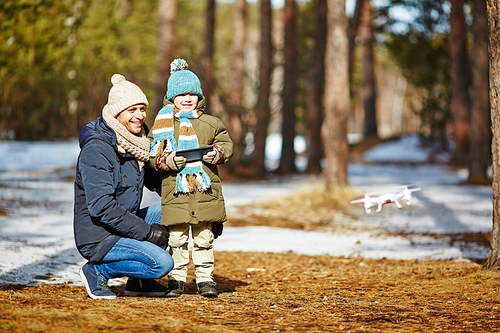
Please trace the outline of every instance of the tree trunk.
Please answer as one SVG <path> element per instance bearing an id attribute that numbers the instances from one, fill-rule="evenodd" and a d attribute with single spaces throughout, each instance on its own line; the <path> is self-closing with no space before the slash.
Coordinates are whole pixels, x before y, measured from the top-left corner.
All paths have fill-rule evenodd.
<path id="1" fill-rule="evenodd" d="M 490 127 L 491 123 L 489 99 L 489 80 L 488 63 L 489 59 L 488 50 L 488 19 L 486 9 L 486 1 L 480 0 L 474 2 L 474 22 L 473 26 L 474 36 L 474 54 L 472 106 L 471 115 L 471 135 L 470 142 L 471 146 L 469 160 L 469 177 L 467 182 L 473 184 L 489 184 L 490 180 L 487 175 L 487 170 L 491 163 L 491 134 Z"/>
<path id="2" fill-rule="evenodd" d="M 270 116 L 269 101 L 271 80 L 271 76 L 273 64 L 272 60 L 273 56 L 272 35 L 272 12 L 270 0 L 261 0 L 261 34 L 260 67 L 260 81 L 258 93 L 258 98 L 255 110 L 257 120 L 254 133 L 254 150 L 251 157 L 252 163 L 252 168 L 256 177 L 265 177 L 266 172 L 265 163 L 265 151 L 266 141 Z"/>
<path id="3" fill-rule="evenodd" d="M 466 165 L 469 151 L 470 130 L 469 125 L 469 118 L 470 98 L 468 93 L 469 85 L 469 79 L 467 69 L 466 36 L 466 27 L 464 11 L 464 0 L 451 0 L 450 24 L 451 28 L 450 37 L 451 80 L 452 88 L 451 106 L 453 118 L 455 149 L 453 160 L 454 163 L 460 165 Z"/>
<path id="4" fill-rule="evenodd" d="M 177 0 L 159 0 L 159 31 L 157 51 L 157 74 L 155 88 L 154 116 L 149 118 L 153 120 L 156 113 L 163 107 L 163 100 L 166 93 L 167 82 L 170 74 L 170 64 L 173 59 L 173 53 L 175 38 L 175 23 L 177 11 Z"/>
<path id="5" fill-rule="evenodd" d="M 296 173 L 295 160 L 294 141 L 296 133 L 295 129 L 296 121 L 295 111 L 296 103 L 296 80 L 297 76 L 296 34 L 295 22 L 296 18 L 296 5 L 295 0 L 285 0 L 284 11 L 284 84 L 282 94 L 283 105 L 282 116 L 282 151 L 278 173 Z"/>
<path id="6" fill-rule="evenodd" d="M 322 128 L 323 140 L 325 148 L 326 163 L 327 163 L 325 170 L 326 186 L 329 191 L 336 186 L 348 186 L 348 180 L 347 166 L 348 162 L 347 123 L 349 108 L 348 55 L 347 20 L 345 12 L 345 0 L 328 0 L 327 18 L 327 39 L 325 67 L 326 72 L 325 81 L 325 120 Z"/>
<path id="7" fill-rule="evenodd" d="M 228 106 L 229 120 L 226 125 L 229 133 L 235 145 L 233 156 L 228 166 L 233 169 L 240 164 L 243 153 L 245 147 L 244 140 L 245 131 L 242 119 L 243 111 L 243 83 L 245 75 L 245 57 L 246 25 L 246 0 L 235 0 L 233 11 L 233 30 L 232 63 L 231 90 L 230 88 Z"/>
<path id="8" fill-rule="evenodd" d="M 356 0 L 355 12 L 350 22 L 349 27 L 349 51 L 348 55 L 349 63 L 348 69 L 349 71 L 349 75 L 350 89 L 352 89 L 352 76 L 354 60 L 355 40 L 358 33 L 361 17 L 363 6 L 365 0 Z M 350 95 L 354 94 L 350 90 Z"/>
<path id="9" fill-rule="evenodd" d="M 491 117 L 493 135 L 492 146 L 492 178 L 493 200 L 493 224 L 491 236 L 491 250 L 486 264 L 486 268 L 494 268 L 500 266 L 500 173 L 500 162 L 499 158 L 500 142 L 500 105 L 499 101 L 500 93 L 500 31 L 498 27 L 500 24 L 500 3 L 496 0 L 487 0 L 487 8 L 489 28 L 489 51 L 490 57 L 489 63 L 490 95 Z"/>
<path id="10" fill-rule="evenodd" d="M 212 65 L 213 59 L 214 41 L 215 19 L 215 0 L 207 0 L 206 3 L 207 3 L 205 20 L 204 43 L 204 50 L 202 60 L 203 75 L 202 90 L 208 106 L 207 109 L 208 113 L 210 113 L 210 106 L 214 104 L 212 102 L 213 96 L 213 70 Z"/>
<path id="11" fill-rule="evenodd" d="M 320 161 L 323 155 L 323 149 L 321 137 L 321 127 L 323 120 L 323 91 L 325 71 L 325 59 L 327 20 L 327 0 L 316 0 L 315 44 L 312 58 L 309 83 L 307 88 L 306 103 L 306 113 L 308 146 L 308 160 L 307 173 L 318 174 L 321 172 Z"/>
<path id="12" fill-rule="evenodd" d="M 363 5 L 360 30 L 360 35 L 363 39 L 363 97 L 365 117 L 364 122 L 364 138 L 377 137 L 376 97 L 375 73 L 374 64 L 374 56 L 372 18 L 372 7 L 369 0 Z"/>

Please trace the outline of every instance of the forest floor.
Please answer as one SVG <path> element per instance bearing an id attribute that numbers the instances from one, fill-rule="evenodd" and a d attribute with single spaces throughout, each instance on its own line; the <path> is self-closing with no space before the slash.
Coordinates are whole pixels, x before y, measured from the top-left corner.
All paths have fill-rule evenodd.
<path id="1" fill-rule="evenodd" d="M 139 332 L 358 332 L 500 332 L 500 270 L 483 270 L 481 265 L 472 262 L 444 260 L 439 261 L 350 258 L 327 256 L 310 256 L 293 253 L 216 252 L 215 279 L 219 293 L 218 299 L 207 299 L 197 294 L 192 264 L 189 268 L 189 275 L 185 294 L 177 299 L 155 298 L 128 298 L 123 296 L 124 284 L 110 287 L 119 297 L 112 301 L 90 299 L 84 288 L 71 285 L 41 284 L 34 286 L 3 285 L 0 289 L 0 332 L 87 332 L 110 331 Z M 255 225 L 343 233 L 356 230 L 356 213 L 345 208 L 349 195 L 341 191 L 322 195 L 281 198 L 271 202 L 242 206 L 227 222 L 232 227 Z M 315 208 L 306 213 L 304 205 L 311 205 Z M 468 240 L 480 243 L 486 241 L 482 238 Z M 159 281 L 166 285 L 168 280 L 164 278 Z"/>
<path id="2" fill-rule="evenodd" d="M 113 285 L 110 289 L 119 295 L 116 300 L 91 300 L 83 287 L 70 284 L 40 284 L 33 286 L 0 284 L 0 332 L 106 332 L 111 331 L 136 332 L 398 332 L 500 332 L 500 270 L 484 270 L 480 264 L 467 261 L 439 260 L 408 260 L 349 258 L 321 255 L 308 256 L 295 253 L 217 252 L 215 275 L 219 297 L 215 299 L 204 298 L 197 294 L 192 264 L 190 268 L 185 294 L 178 298 L 132 298 L 123 296 L 124 284 Z M 227 225 L 232 227 L 265 226 L 342 233 L 356 231 L 361 227 L 356 218 L 360 214 L 346 209 L 349 202 L 338 198 L 348 198 L 353 194 L 342 192 L 321 196 L 316 193 L 274 201 L 271 205 L 247 205 L 231 215 Z M 477 233 L 460 233 L 461 240 L 485 245 L 489 243 L 489 232 Z M 387 230 L 377 230 L 375 223 L 370 232 L 387 234 Z M 369 225 L 363 224 L 361 229 L 366 231 Z M 166 285 L 167 279 L 158 280 Z M 437 238 L 448 235 L 432 235 Z"/>
<path id="3" fill-rule="evenodd" d="M 185 294 L 176 299 L 158 298 L 123 298 L 123 285 L 110 287 L 120 297 L 111 301 L 90 299 L 83 288 L 68 285 L 0 286 L 0 332 L 86 332 L 109 331 L 142 332 L 337 332 L 500 332 L 500 271 L 482 270 L 480 265 L 471 262 L 370 259 L 357 258 L 349 259 L 326 256 L 308 256 L 289 253 L 277 254 L 271 253 L 217 252 L 216 279 L 219 298 L 207 299 L 197 294 L 192 265 Z M 166 285 L 165 278 L 159 281 Z"/>

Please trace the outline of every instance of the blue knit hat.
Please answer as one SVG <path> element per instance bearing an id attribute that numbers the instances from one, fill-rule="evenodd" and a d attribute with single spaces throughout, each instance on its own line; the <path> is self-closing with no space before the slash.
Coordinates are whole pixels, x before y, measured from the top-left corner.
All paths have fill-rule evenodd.
<path id="1" fill-rule="evenodd" d="M 202 99 L 203 95 L 199 78 L 192 72 L 188 70 L 188 66 L 187 62 L 183 59 L 178 58 L 171 62 L 170 67 L 170 72 L 171 74 L 168 80 L 166 97 L 169 101 L 173 101 L 174 97 L 181 94 L 188 93 L 192 93 L 198 95 L 199 98 Z"/>

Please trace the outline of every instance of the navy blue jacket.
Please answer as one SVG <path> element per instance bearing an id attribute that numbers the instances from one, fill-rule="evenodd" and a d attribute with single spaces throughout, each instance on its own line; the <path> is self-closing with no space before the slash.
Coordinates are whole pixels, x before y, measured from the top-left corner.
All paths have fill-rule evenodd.
<path id="1" fill-rule="evenodd" d="M 118 240 L 122 237 L 144 240 L 150 231 L 150 225 L 136 215 L 139 209 L 142 198 L 144 185 L 153 191 L 159 193 L 161 180 L 155 171 L 146 166 L 139 170 L 139 166 L 135 157 L 129 153 L 121 154 L 116 148 L 116 133 L 106 123 L 102 116 L 84 126 L 80 132 L 79 141 L 81 149 L 76 168 L 76 176 L 74 188 L 74 235 L 77 248 L 81 255 L 89 261 L 98 263 Z"/>

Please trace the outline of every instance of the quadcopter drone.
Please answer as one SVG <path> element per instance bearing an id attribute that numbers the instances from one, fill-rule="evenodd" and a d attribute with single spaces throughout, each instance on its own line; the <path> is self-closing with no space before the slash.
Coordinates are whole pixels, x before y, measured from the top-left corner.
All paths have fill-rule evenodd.
<path id="1" fill-rule="evenodd" d="M 383 205 L 390 203 L 394 203 L 400 210 L 402 206 L 399 201 L 406 200 L 407 205 L 411 205 L 411 193 L 417 191 L 422 190 L 416 185 L 406 185 L 402 186 L 395 186 L 392 191 L 378 191 L 369 193 L 351 198 L 351 204 L 363 202 L 366 213 L 371 213 L 371 207 L 377 207 L 376 211 L 377 213 L 381 211 Z"/>

